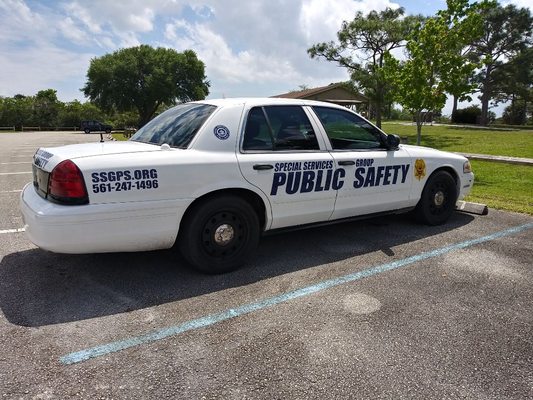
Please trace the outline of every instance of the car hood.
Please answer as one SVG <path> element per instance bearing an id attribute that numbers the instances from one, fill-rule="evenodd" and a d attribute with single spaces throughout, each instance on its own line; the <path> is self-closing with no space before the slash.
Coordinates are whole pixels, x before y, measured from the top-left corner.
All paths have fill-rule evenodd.
<path id="1" fill-rule="evenodd" d="M 463 162 L 467 160 L 467 158 L 459 154 L 443 151 L 432 148 L 420 146 L 410 145 L 406 145 L 402 144 L 401 148 L 405 149 L 412 157 L 422 158 L 427 157 L 432 157 L 442 159 L 457 160 Z"/>
<path id="2" fill-rule="evenodd" d="M 118 154 L 161 151 L 161 146 L 131 141 L 115 142 L 111 142 L 77 144 L 58 147 L 41 148 L 34 154 L 34 164 L 47 171 L 51 171 L 58 163 L 67 159 L 74 160 L 82 158 L 104 156 Z"/>

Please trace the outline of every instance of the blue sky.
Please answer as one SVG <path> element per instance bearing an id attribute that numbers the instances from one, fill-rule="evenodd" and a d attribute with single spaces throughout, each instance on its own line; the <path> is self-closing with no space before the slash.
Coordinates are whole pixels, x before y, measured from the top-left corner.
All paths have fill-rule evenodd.
<path id="1" fill-rule="evenodd" d="M 193 49 L 206 64 L 206 74 L 211 83 L 211 98 L 250 96 L 269 96 L 297 89 L 299 85 L 314 87 L 349 79 L 346 70 L 324 60 L 311 60 L 306 53 L 307 48 L 318 42 L 333 40 L 343 21 L 352 19 L 356 11 L 382 10 L 387 7 L 404 7 L 409 14 L 420 13 L 428 15 L 445 6 L 444 0 L 230 0 L 80 0 L 72 1 L 0 0 L 0 96 L 11 96 L 18 93 L 32 95 L 41 89 L 55 88 L 61 101 L 85 100 L 79 89 L 84 86 L 86 73 L 91 59 L 122 48 L 143 44 L 168 47 L 178 50 Z M 503 3 L 513 3 L 533 9 L 533 0 L 503 0 Z M 444 111 L 449 112 L 449 103 Z"/>

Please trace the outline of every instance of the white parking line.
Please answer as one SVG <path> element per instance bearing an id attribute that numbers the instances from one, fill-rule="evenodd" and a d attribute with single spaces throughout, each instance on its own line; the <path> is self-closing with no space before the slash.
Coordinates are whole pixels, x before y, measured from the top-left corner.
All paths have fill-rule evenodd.
<path id="1" fill-rule="evenodd" d="M 22 188 L 21 190 L 12 190 L 0 191 L 0 194 L 7 193 L 18 193 L 22 192 Z"/>
<path id="2" fill-rule="evenodd" d="M 25 228 L 15 228 L 17 229 L 12 229 L 0 230 L 0 234 L 13 233 L 17 233 L 24 232 L 25 230 Z"/>
<path id="3" fill-rule="evenodd" d="M 10 175 L 27 174 L 32 174 L 32 172 L 30 171 L 28 172 L 12 172 L 0 173 L 0 175 Z"/>
<path id="4" fill-rule="evenodd" d="M 26 162 L 4 162 L 0 163 L 0 165 L 4 165 L 19 164 L 31 164 L 31 162 L 24 161 Z"/>

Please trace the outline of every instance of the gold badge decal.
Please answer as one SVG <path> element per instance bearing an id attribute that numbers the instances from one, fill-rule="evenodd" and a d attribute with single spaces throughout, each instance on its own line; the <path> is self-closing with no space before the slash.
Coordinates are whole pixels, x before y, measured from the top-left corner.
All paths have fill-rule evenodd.
<path id="1" fill-rule="evenodd" d="M 415 167 L 414 172 L 415 176 L 419 181 L 424 177 L 426 176 L 426 167 L 425 163 L 423 159 L 417 159 L 415 162 Z"/>

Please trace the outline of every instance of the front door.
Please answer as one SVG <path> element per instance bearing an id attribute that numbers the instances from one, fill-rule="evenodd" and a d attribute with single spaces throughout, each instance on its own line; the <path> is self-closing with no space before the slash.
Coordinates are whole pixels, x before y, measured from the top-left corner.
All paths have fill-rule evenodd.
<path id="1" fill-rule="evenodd" d="M 362 118 L 351 112 L 336 108 L 321 107 L 311 107 L 320 121 L 329 139 L 331 146 L 331 153 L 335 161 L 337 168 L 342 168 L 344 180 L 338 191 L 332 219 L 336 219 L 393 210 L 409 207 L 412 203 L 409 199 L 413 174 L 410 156 L 406 151 L 400 148 L 393 150 L 387 149 L 384 143 L 384 136 L 380 131 Z"/>

